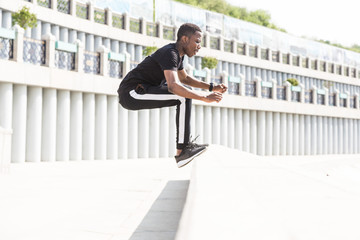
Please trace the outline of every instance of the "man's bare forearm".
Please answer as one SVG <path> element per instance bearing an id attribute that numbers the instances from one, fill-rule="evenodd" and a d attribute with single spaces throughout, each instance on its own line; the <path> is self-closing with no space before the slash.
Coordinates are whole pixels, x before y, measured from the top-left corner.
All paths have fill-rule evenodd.
<path id="1" fill-rule="evenodd" d="M 174 83 L 170 85 L 172 86 L 168 86 L 168 88 L 170 92 L 179 96 L 191 99 L 201 100 L 203 101 L 205 97 L 202 95 L 196 92 L 191 90 L 191 89 L 186 88 L 183 86 L 177 83 Z"/>
<path id="2" fill-rule="evenodd" d="M 182 83 L 189 86 L 197 88 L 199 88 L 203 89 L 208 90 L 210 85 L 208 83 L 201 81 L 198 80 L 188 75 L 183 81 L 182 79 Z"/>

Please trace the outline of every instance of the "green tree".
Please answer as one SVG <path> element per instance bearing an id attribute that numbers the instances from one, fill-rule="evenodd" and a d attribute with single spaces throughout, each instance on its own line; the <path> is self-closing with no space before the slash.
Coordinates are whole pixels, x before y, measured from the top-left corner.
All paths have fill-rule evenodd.
<path id="1" fill-rule="evenodd" d="M 356 52 L 360 53 L 360 45 L 355 44 L 350 47 L 347 47 L 337 43 L 333 43 L 328 40 L 316 40 L 315 38 L 315 42 L 316 41 L 326 44 L 337 47 L 345 49 Z"/>
<path id="2" fill-rule="evenodd" d="M 25 29 L 30 28 L 36 27 L 37 25 L 37 18 L 35 14 L 30 13 L 29 8 L 25 6 L 20 10 L 12 14 L 12 25 L 18 24 L 21 27 Z"/>
<path id="3" fill-rule="evenodd" d="M 228 4 L 224 3 L 224 0 L 210 0 L 212 1 L 204 0 L 203 1 L 199 0 L 198 2 L 200 7 L 208 10 L 215 11 L 219 13 L 224 13 L 228 12 Z"/>
<path id="4" fill-rule="evenodd" d="M 249 14 L 247 10 L 246 9 L 246 8 L 233 7 L 231 6 L 228 11 L 228 15 L 234 17 L 234 18 L 243 19 L 243 20 L 248 18 Z"/>
<path id="5" fill-rule="evenodd" d="M 143 54 L 144 56 L 148 56 L 150 55 L 158 49 L 156 46 L 148 46 L 143 49 Z"/>
<path id="6" fill-rule="evenodd" d="M 201 66 L 202 64 L 202 68 L 206 68 L 205 67 L 209 69 L 212 69 L 216 67 L 218 63 L 218 60 L 216 58 L 210 57 L 203 57 L 202 59 Z"/>
<path id="7" fill-rule="evenodd" d="M 288 78 L 287 81 L 288 82 L 293 86 L 298 86 L 299 84 L 298 80 L 294 78 Z"/>
<path id="8" fill-rule="evenodd" d="M 249 11 L 245 8 L 238 7 L 230 5 L 224 0 L 174 0 L 176 1 L 187 4 L 199 7 L 207 10 L 216 12 L 236 18 L 246 21 L 252 22 L 256 24 L 275 29 L 280 31 L 287 32 L 283 29 L 278 27 L 271 22 L 271 17 L 269 13 L 263 10 Z"/>
<path id="9" fill-rule="evenodd" d="M 328 89 L 334 85 L 334 83 L 329 81 L 325 81 L 323 84 L 324 87 Z"/>
<path id="10" fill-rule="evenodd" d="M 198 5 L 198 1 L 196 0 L 181 0 L 177 2 L 180 2 L 191 5 L 196 6 Z"/>
<path id="11" fill-rule="evenodd" d="M 357 52 L 360 52 L 360 45 L 355 44 L 351 46 L 350 50 Z"/>
<path id="12" fill-rule="evenodd" d="M 198 7 L 211 11 L 217 12 L 222 14 L 253 23 L 273 29 L 284 32 L 286 32 L 286 30 L 277 26 L 271 22 L 271 15 L 266 11 L 261 9 L 253 11 L 249 11 L 245 8 L 230 5 L 224 0 L 174 0 L 176 1 Z M 350 47 L 346 47 L 340 44 L 336 43 L 332 43 L 327 40 L 315 40 L 323 43 L 331 45 L 337 47 L 360 53 L 360 45 L 355 44 Z"/>

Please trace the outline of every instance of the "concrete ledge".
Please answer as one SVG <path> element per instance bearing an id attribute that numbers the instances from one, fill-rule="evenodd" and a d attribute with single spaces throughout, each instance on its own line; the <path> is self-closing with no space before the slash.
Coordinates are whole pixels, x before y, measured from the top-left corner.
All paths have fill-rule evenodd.
<path id="1" fill-rule="evenodd" d="M 358 227 L 360 223 L 360 160 L 359 155 L 336 156 L 278 157 L 266 158 L 212 145 L 207 152 L 197 158 L 193 165 L 192 173 L 188 195 L 175 240 L 221 239 L 263 239 L 284 240 L 292 239 L 303 240 L 360 239 L 360 231 Z"/>
<path id="2" fill-rule="evenodd" d="M 22 84 L 32 86 L 37 86 L 47 88 L 52 88 L 75 91 L 87 92 L 111 95 L 117 96 L 117 90 L 121 80 L 116 78 L 105 77 L 100 75 L 82 73 L 55 68 L 53 68 L 25 63 L 17 63 L 13 61 L 5 61 L 0 59 L 0 64 L 2 67 L 2 73 L 0 77 L 0 82 L 10 82 L 16 84 Z"/>

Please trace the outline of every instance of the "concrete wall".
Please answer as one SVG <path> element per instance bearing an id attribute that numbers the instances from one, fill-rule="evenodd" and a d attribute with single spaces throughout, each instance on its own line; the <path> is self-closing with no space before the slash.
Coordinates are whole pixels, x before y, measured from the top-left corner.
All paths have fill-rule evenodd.
<path id="1" fill-rule="evenodd" d="M 10 103 L 11 107 L 2 111 L 2 125 L 13 130 L 12 147 L 12 162 L 25 162 L 81 160 L 161 157 L 173 156 L 175 152 L 175 108 L 135 111 L 129 111 L 120 107 L 116 94 L 110 94 L 73 91 L 13 83 L 0 83 L 0 90 L 9 92 L 8 97 L 2 97 L 1 101 Z M 302 155 L 325 154 L 359 154 L 360 121 L 358 109 L 352 109 L 259 98 L 227 95 L 221 104 L 206 105 L 196 101 L 192 111 L 192 136 L 200 135 L 198 141 L 222 145 L 261 155 Z M 9 118 L 7 127 L 4 118 Z"/>

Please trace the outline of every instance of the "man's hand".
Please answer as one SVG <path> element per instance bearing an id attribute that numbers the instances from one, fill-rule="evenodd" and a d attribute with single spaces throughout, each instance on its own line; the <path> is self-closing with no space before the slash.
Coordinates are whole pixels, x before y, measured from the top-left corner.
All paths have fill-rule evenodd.
<path id="1" fill-rule="evenodd" d="M 223 93 L 227 91 L 227 86 L 225 84 L 221 83 L 222 84 L 215 85 L 213 88 L 213 92 L 216 92 Z"/>
<path id="2" fill-rule="evenodd" d="M 209 103 L 214 102 L 218 102 L 222 100 L 222 94 L 217 92 L 212 92 L 214 93 L 211 93 L 203 98 L 203 101 Z"/>

